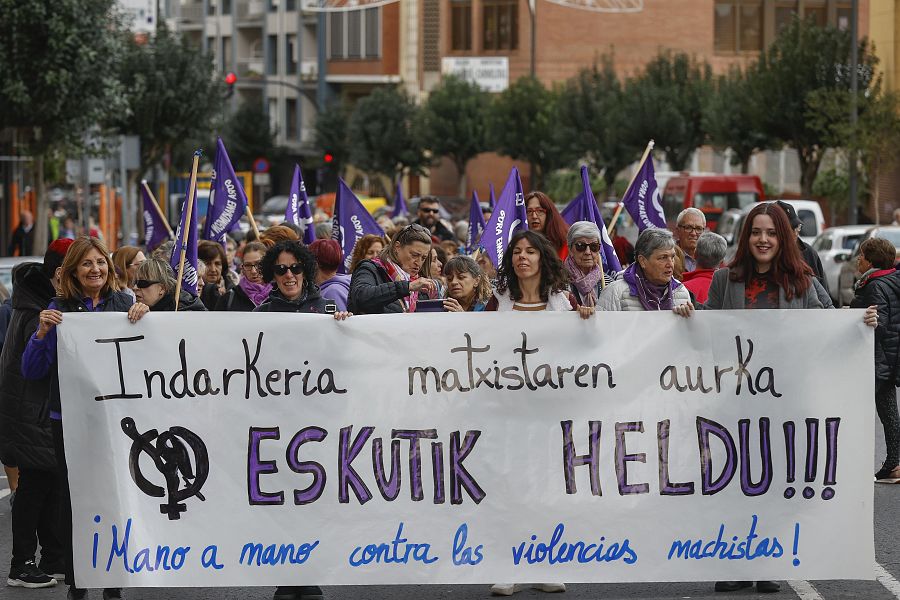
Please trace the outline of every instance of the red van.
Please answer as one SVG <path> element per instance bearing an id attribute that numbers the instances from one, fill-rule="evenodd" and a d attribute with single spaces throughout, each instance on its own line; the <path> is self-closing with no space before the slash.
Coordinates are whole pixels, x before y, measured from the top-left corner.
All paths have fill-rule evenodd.
<path id="1" fill-rule="evenodd" d="M 676 217 L 684 208 L 696 207 L 705 213 L 709 229 L 715 232 L 720 216 L 729 209 L 741 209 L 753 203 L 764 200 L 765 196 L 761 181 L 757 175 L 682 175 L 668 179 L 663 194 L 663 208 L 669 226 L 674 229 Z"/>

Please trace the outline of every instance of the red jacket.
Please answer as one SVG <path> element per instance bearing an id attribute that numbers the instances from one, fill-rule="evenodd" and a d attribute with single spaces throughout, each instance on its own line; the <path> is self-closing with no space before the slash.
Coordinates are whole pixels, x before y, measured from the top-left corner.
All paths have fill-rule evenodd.
<path id="1" fill-rule="evenodd" d="M 684 273 L 682 278 L 682 282 L 687 289 L 694 294 L 694 296 L 699 303 L 706 303 L 708 296 L 708 291 L 712 281 L 713 275 L 716 269 L 696 269 L 696 270 Z"/>

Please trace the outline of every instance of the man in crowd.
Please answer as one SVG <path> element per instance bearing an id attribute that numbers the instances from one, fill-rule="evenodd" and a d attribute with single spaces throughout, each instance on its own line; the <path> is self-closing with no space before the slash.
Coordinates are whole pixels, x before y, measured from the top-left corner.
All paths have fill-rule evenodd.
<path id="1" fill-rule="evenodd" d="M 448 229 L 440 220 L 440 204 L 438 199 L 433 196 L 423 196 L 419 202 L 417 212 L 417 218 L 413 223 L 421 225 L 427 229 L 432 235 L 442 241 L 455 239 L 453 232 Z"/>
<path id="2" fill-rule="evenodd" d="M 685 272 L 682 279 L 682 283 L 693 295 L 697 302 L 702 303 L 706 302 L 713 275 L 715 271 L 720 265 L 725 255 L 727 243 L 723 237 L 713 232 L 706 231 L 700 236 L 696 244 L 695 256 L 697 268 L 693 271 Z"/>
<path id="3" fill-rule="evenodd" d="M 18 225 L 13 232 L 12 236 L 8 249 L 8 256 L 15 256 L 17 250 L 19 256 L 32 256 L 34 237 L 34 219 L 31 211 L 23 210 L 20 214 L 20 220 Z"/>
<path id="4" fill-rule="evenodd" d="M 685 254 L 684 261 L 684 272 L 693 271 L 697 269 L 697 263 L 695 258 L 695 254 L 698 241 L 701 235 L 706 229 L 706 219 L 704 213 L 697 208 L 689 207 L 679 213 L 676 222 L 676 240 L 678 245 Z"/>
<path id="5" fill-rule="evenodd" d="M 797 242 L 804 260 L 810 267 L 813 271 L 814 275 L 827 293 L 828 287 L 822 264 L 818 254 L 811 246 L 807 244 L 800 238 L 800 234 L 802 227 L 802 222 L 798 216 L 793 206 L 786 202 L 780 200 L 776 203 L 787 213 L 791 226 L 794 231 Z"/>

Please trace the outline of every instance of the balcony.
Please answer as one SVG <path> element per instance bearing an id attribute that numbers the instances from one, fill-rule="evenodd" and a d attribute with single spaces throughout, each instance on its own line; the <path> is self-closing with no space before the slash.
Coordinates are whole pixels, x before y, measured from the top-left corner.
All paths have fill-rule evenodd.
<path id="1" fill-rule="evenodd" d="M 180 18 L 182 25 L 202 25 L 204 21 L 204 8 L 202 3 L 191 3 L 189 4 L 183 4 L 180 8 Z"/>
<path id="2" fill-rule="evenodd" d="M 311 59 L 313 60 L 302 60 L 300 63 L 300 79 L 304 82 L 310 82 L 315 81 L 318 77 L 318 65 L 317 60 Z"/>
<path id="3" fill-rule="evenodd" d="M 245 0 L 237 2 L 237 13 L 238 25 L 249 23 L 261 23 L 265 13 L 265 5 L 263 0 Z"/>
<path id="4" fill-rule="evenodd" d="M 300 140 L 301 144 L 308 145 L 314 145 L 316 138 L 316 129 L 313 127 L 301 127 L 300 134 Z"/>
<path id="5" fill-rule="evenodd" d="M 265 77 L 265 60 L 262 56 L 239 59 L 237 61 L 237 66 L 238 82 L 240 83 L 241 78 L 250 79 L 261 79 Z"/>

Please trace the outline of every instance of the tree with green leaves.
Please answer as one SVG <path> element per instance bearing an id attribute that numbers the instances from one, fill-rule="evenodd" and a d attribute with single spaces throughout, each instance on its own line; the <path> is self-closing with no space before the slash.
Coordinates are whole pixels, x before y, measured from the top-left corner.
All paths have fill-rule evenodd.
<path id="1" fill-rule="evenodd" d="M 804 194 L 810 194 L 824 153 L 829 147 L 829 134 L 809 115 L 810 102 L 832 91 L 850 91 L 850 57 L 853 41 L 849 32 L 830 27 L 822 28 L 809 21 L 795 19 L 761 55 L 756 67 L 757 74 L 754 78 L 756 101 L 765 109 L 761 111 L 761 128 L 765 134 L 794 148 L 798 153 L 801 169 L 801 187 Z M 858 88 L 863 96 L 874 81 L 874 70 L 877 60 L 865 41 L 858 43 Z M 845 108 L 845 114 L 849 116 L 849 103 Z"/>
<path id="2" fill-rule="evenodd" d="M 416 128 L 419 108 L 406 92 L 397 87 L 382 87 L 357 102 L 349 121 L 350 161 L 362 170 L 387 176 L 393 183 L 405 173 L 424 174 L 424 169 L 429 163 L 424 150 L 420 135 Z"/>
<path id="3" fill-rule="evenodd" d="M 634 144 L 623 134 L 625 126 L 623 87 L 615 71 L 613 57 L 604 55 L 599 65 L 581 71 L 573 78 L 568 81 L 559 99 L 559 124 L 564 130 L 563 135 L 574 150 L 587 160 L 594 171 L 601 174 L 608 192 L 612 189 L 617 174 L 640 156 L 644 144 Z"/>
<path id="4" fill-rule="evenodd" d="M 229 156 L 236 170 L 243 171 L 251 170 L 254 161 L 263 156 L 271 163 L 277 162 L 284 151 L 276 145 L 276 132 L 272 128 L 269 116 L 260 102 L 246 102 L 230 115 L 224 125 L 221 136 L 226 144 Z"/>
<path id="5" fill-rule="evenodd" d="M 643 148 L 650 139 L 655 140 L 655 148 L 665 152 L 666 160 L 674 170 L 683 170 L 693 152 L 707 141 L 703 125 L 703 112 L 712 88 L 711 68 L 708 63 L 695 60 L 684 53 L 666 52 L 661 53 L 647 64 L 638 76 L 626 82 L 622 115 L 627 138 L 631 144 Z"/>
<path id="6" fill-rule="evenodd" d="M 752 66 L 745 69 L 733 67 L 727 73 L 716 78 L 714 84 L 714 93 L 709 95 L 703 113 L 703 128 L 708 132 L 711 143 L 721 149 L 730 148 L 732 153 L 732 164 L 741 166 L 741 173 L 748 173 L 750 159 L 754 153 L 775 146 L 775 140 L 765 134 L 760 124 L 762 111 L 767 109 L 756 101 L 756 69 Z"/>
<path id="7" fill-rule="evenodd" d="M 351 111 L 345 103 L 335 102 L 318 113 L 315 124 L 316 138 L 316 145 L 322 152 L 332 155 L 332 161 L 328 168 L 339 177 L 343 175 L 343 170 L 350 157 L 350 146 L 348 128 Z"/>
<path id="8" fill-rule="evenodd" d="M 42 254 L 47 244 L 47 199 L 44 178 L 44 160 L 55 150 L 79 148 L 84 145 L 87 134 L 110 114 L 125 110 L 121 98 L 121 86 L 116 77 L 121 56 L 121 38 L 118 33 L 119 21 L 115 12 L 117 3 L 113 0 L 0 0 L 0 128 L 14 128 L 20 132 L 34 158 L 37 207 L 34 251 Z"/>
<path id="9" fill-rule="evenodd" d="M 559 93 L 548 89 L 534 77 L 521 77 L 495 98 L 489 113 L 489 145 L 500 153 L 518 160 L 527 161 L 532 167 L 531 189 L 543 189 L 544 179 L 552 170 L 562 167 L 576 156 L 577 152 L 571 147 L 571 140 L 565 140 L 558 124 Z"/>
<path id="10" fill-rule="evenodd" d="M 467 188 L 466 166 L 470 160 L 480 153 L 486 150 L 486 136 L 485 125 L 490 99 L 489 95 L 477 85 L 453 76 L 447 76 L 430 94 L 421 112 L 421 121 L 419 125 L 425 146 L 430 150 L 433 156 L 445 156 L 452 160 L 459 174 L 459 197 L 465 197 Z"/>

